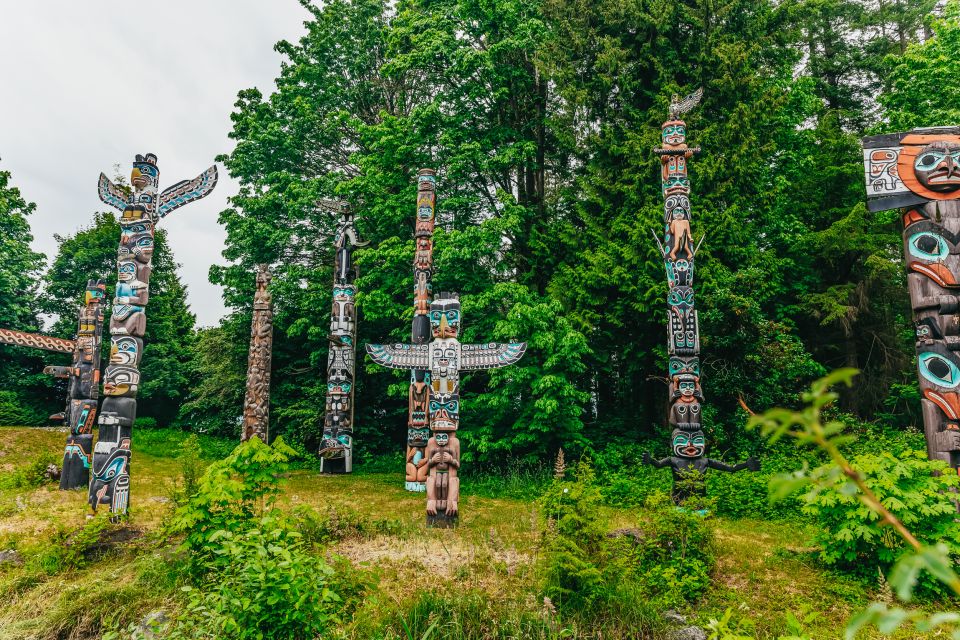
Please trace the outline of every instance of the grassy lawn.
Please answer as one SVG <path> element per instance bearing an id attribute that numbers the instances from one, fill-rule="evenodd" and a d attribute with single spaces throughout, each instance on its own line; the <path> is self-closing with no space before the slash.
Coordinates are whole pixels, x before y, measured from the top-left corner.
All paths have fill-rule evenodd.
<path id="1" fill-rule="evenodd" d="M 310 507 L 347 529 L 363 522 L 362 534 L 341 536 L 322 552 L 343 557 L 375 586 L 344 630 L 345 637 L 405 637 L 404 623 L 417 628 L 416 610 L 454 599 L 461 604 L 448 613 L 472 629 L 475 637 L 524 637 L 503 616 L 556 617 L 537 595 L 540 518 L 534 500 L 500 499 L 470 495 L 469 475 L 465 476 L 461 524 L 457 530 L 434 530 L 424 527 L 424 496 L 404 492 L 401 473 L 356 473 L 351 476 L 322 476 L 311 470 L 293 471 L 280 502 L 285 508 Z M 60 492 L 52 485 L 35 488 L 0 488 L 0 550 L 17 549 L 24 561 L 22 565 L 0 565 L 0 639 L 99 638 L 98 630 L 105 622 L 138 620 L 153 611 L 174 608 L 178 585 L 171 583 L 164 566 L 179 560 L 176 551 L 153 535 L 170 509 L 168 498 L 180 473 L 176 435 L 169 432 L 144 432 L 133 440 L 131 517 L 126 538 L 81 568 L 50 573 L 38 570 L 34 559 L 57 535 L 66 536 L 89 521 L 84 492 Z M 861 583 L 822 571 L 804 546 L 807 534 L 798 523 L 715 518 L 718 564 L 713 585 L 701 602 L 683 613 L 700 624 L 732 607 L 735 617 L 752 619 L 751 634 L 764 639 L 785 632 L 784 613 L 790 611 L 800 618 L 809 612 L 818 613 L 805 629 L 813 638 L 840 638 L 846 619 L 876 595 Z M 0 471 L 5 477 L 47 452 L 62 450 L 64 433 L 46 429 L 0 428 Z M 643 510 L 610 509 L 611 521 L 618 527 L 631 527 L 643 521 Z M 573 624 L 577 637 L 611 637 Z M 633 637 L 665 637 L 658 630 L 647 636 L 638 630 Z M 222 451 L 213 444 L 208 449 L 213 454 Z"/>

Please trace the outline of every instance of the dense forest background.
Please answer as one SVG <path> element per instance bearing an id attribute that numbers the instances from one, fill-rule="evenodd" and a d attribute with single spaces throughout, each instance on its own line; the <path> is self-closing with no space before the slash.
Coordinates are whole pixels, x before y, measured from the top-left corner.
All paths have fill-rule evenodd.
<path id="1" fill-rule="evenodd" d="M 690 142 L 704 150 L 691 164 L 694 233 L 707 235 L 697 261 L 706 432 L 715 450 L 754 454 L 761 445 L 743 431 L 741 400 L 754 410 L 795 403 L 800 389 L 829 369 L 848 365 L 864 372 L 841 400 L 848 414 L 901 428 L 920 423 L 911 327 L 897 212 L 866 212 L 859 138 L 863 134 L 960 123 L 960 2 L 929 0 L 337 0 L 318 7 L 302 1 L 312 15 L 305 38 L 275 45 L 285 59 L 272 96 L 241 89 L 232 115 L 235 150 L 219 158 L 243 186 L 219 219 L 229 232 L 223 264 L 210 269 L 232 312 L 215 328 L 196 328 L 162 230 L 155 251 L 138 427 L 165 423 L 212 433 L 238 435 L 256 263 L 273 264 L 275 317 L 271 433 L 315 450 L 323 419 L 335 217 L 317 203 L 322 198 L 347 198 L 357 211 L 360 235 L 372 244 L 359 251 L 359 343 L 409 340 L 416 170 L 429 166 L 439 171 L 434 290 L 461 292 L 466 342 L 523 339 L 531 345 L 522 362 L 510 368 L 464 376 L 461 433 L 465 459 L 487 464 L 547 458 L 561 446 L 571 452 L 649 441 L 665 445 L 666 418 L 665 272 L 650 229 L 659 231 L 662 215 L 656 147 L 670 97 L 704 87 L 704 102 L 687 117 Z M 96 213 L 87 229 L 63 239 L 50 268 L 29 248 L 31 204 L 0 171 L 0 326 L 38 331 L 45 313 L 59 317 L 50 331 L 69 338 L 86 278 L 100 276 L 113 287 L 118 226 L 112 214 Z M 405 436 L 407 378 L 359 358 L 355 440 L 359 458 L 399 451 Z M 39 372 L 54 356 L 0 346 L 0 424 L 40 424 L 62 405 L 63 391 Z"/>

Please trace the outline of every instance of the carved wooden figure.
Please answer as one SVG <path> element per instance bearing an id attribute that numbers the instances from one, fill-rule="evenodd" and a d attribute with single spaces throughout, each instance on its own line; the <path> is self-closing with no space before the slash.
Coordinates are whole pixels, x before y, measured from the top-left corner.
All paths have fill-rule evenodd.
<path id="1" fill-rule="evenodd" d="M 909 291 L 915 320 L 917 363 L 928 458 L 945 461 L 960 474 L 960 319 L 960 127 L 939 127 L 863 138 L 863 146 L 868 210 L 879 211 L 902 207 L 904 253 Z"/>
<path id="2" fill-rule="evenodd" d="M 409 404 L 407 467 L 407 489 L 427 491 L 427 525 L 441 527 L 455 527 L 458 518 L 460 447 L 456 434 L 459 424 L 459 371 L 504 367 L 517 362 L 526 351 L 526 343 L 461 344 L 459 340 L 461 321 L 461 308 L 458 294 L 442 293 L 431 301 L 432 253 L 432 238 L 435 222 L 435 171 L 423 168 L 418 175 L 418 197 L 414 275 L 415 306 L 411 344 L 367 344 L 366 349 L 372 360 L 381 366 L 412 371 Z"/>
<path id="3" fill-rule="evenodd" d="M 662 147 L 654 150 L 660 157 L 662 165 L 661 183 L 664 200 L 664 242 L 658 241 L 664 260 L 668 282 L 668 319 L 667 326 L 670 390 L 669 424 L 673 427 L 671 443 L 674 456 L 655 461 L 645 452 L 643 462 L 659 468 L 670 466 L 674 478 L 673 499 L 679 505 L 689 498 L 704 493 L 703 474 L 709 469 L 724 471 L 759 470 L 759 463 L 752 459 L 740 464 L 730 465 L 706 457 L 706 441 L 701 426 L 701 404 L 703 396 L 700 384 L 700 351 L 699 328 L 694 298 L 693 279 L 696 249 L 692 235 L 689 179 L 687 173 L 687 161 L 701 149 L 688 147 L 686 143 L 686 123 L 678 118 L 697 105 L 702 97 L 701 89 L 681 101 L 674 97 L 670 107 L 670 119 L 662 124 Z"/>
<path id="4" fill-rule="evenodd" d="M 88 486 L 93 442 L 92 427 L 96 420 L 100 382 L 100 347 L 104 315 L 102 305 L 106 288 L 102 281 L 89 280 L 85 291 L 84 305 L 79 308 L 77 338 L 71 341 L 35 334 L 0 329 L 0 343 L 28 346 L 51 351 L 73 353 L 70 367 L 48 366 L 44 368 L 44 373 L 68 379 L 68 390 L 65 411 L 51 416 L 51 420 L 62 420 L 70 430 L 64 451 L 63 466 L 60 477 L 60 490 L 73 489 Z"/>
<path id="5" fill-rule="evenodd" d="M 264 443 L 269 443 L 269 419 L 270 385 L 273 333 L 273 317 L 272 298 L 269 288 L 271 277 L 267 265 L 260 264 L 257 271 L 248 359 L 248 366 L 244 404 L 241 439 L 245 441 L 255 436 L 261 439 Z"/>
<path id="6" fill-rule="evenodd" d="M 357 318 L 355 301 L 357 269 L 354 264 L 353 255 L 354 248 L 364 246 L 369 243 L 359 241 L 354 223 L 354 218 L 348 202 L 335 202 L 335 206 L 339 217 L 334 240 L 335 255 L 333 293 L 329 339 L 330 344 L 327 365 L 327 389 L 323 436 L 319 452 L 321 459 L 321 473 L 352 473 L 353 420 L 355 387 L 355 353 Z"/>
<path id="7" fill-rule="evenodd" d="M 120 211 L 121 236 L 118 251 L 118 279 L 109 328 L 111 336 L 111 356 L 104 375 L 104 399 L 99 416 L 99 437 L 93 452 L 93 475 L 89 488 L 88 502 L 94 511 L 101 505 L 108 506 L 112 517 L 119 518 L 127 514 L 129 499 L 130 445 L 137 404 L 136 399 L 140 382 L 140 361 L 143 353 L 146 324 L 145 308 L 149 299 L 149 284 L 152 262 L 155 223 L 179 207 L 208 195 L 217 183 L 217 169 L 214 165 L 194 179 L 177 183 L 162 192 L 158 191 L 159 173 L 155 154 L 136 155 L 131 174 L 132 191 L 122 190 L 101 173 L 98 185 L 99 195 L 102 201 Z"/>

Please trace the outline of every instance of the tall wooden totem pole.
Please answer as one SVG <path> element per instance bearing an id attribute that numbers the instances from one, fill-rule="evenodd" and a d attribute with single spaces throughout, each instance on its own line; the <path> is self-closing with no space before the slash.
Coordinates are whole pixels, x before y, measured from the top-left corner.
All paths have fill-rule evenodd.
<path id="1" fill-rule="evenodd" d="M 724 471 L 759 470 L 759 464 L 753 459 L 732 466 L 706 456 L 706 444 L 701 422 L 701 405 L 703 398 L 700 381 L 700 350 L 699 329 L 694 300 L 693 278 L 696 249 L 691 230 L 690 184 L 685 163 L 701 149 L 688 147 L 686 143 L 686 125 L 679 117 L 697 105 L 702 97 L 701 89 L 681 101 L 674 97 L 670 107 L 670 119 L 662 124 L 662 147 L 655 150 L 662 163 L 662 191 L 664 199 L 664 242 L 657 240 L 663 255 L 668 281 L 668 316 L 669 394 L 672 456 L 655 461 L 645 452 L 643 461 L 658 468 L 670 466 L 674 477 L 673 498 L 679 504 L 691 496 L 704 494 L 703 474 L 709 469 Z"/>
<path id="2" fill-rule="evenodd" d="M 103 202 L 121 211 L 121 233 L 118 251 L 118 278 L 109 329 L 111 336 L 110 359 L 104 375 L 104 398 L 99 417 L 99 437 L 94 449 L 92 478 L 89 489 L 89 504 L 94 511 L 101 505 L 108 505 L 112 517 L 123 517 L 127 513 L 129 498 L 130 445 L 135 418 L 146 323 L 145 308 L 149 298 L 149 282 L 152 266 L 155 224 L 174 210 L 209 194 L 217 183 L 217 170 L 215 164 L 193 180 L 179 182 L 158 194 L 159 171 L 155 154 L 136 155 L 131 175 L 132 189 L 129 193 L 117 186 L 101 173 L 98 185 L 99 196 Z"/>
<path id="3" fill-rule="evenodd" d="M 319 452 L 321 459 L 321 473 L 352 473 L 352 456 L 357 313 L 355 304 L 357 271 L 354 265 L 353 252 L 355 248 L 364 246 L 369 243 L 359 241 L 350 204 L 339 201 L 336 206 L 339 217 L 334 240 L 335 256 L 332 303 L 327 368 L 327 388 L 323 436 Z"/>
<path id="4" fill-rule="evenodd" d="M 83 305 L 79 309 L 78 330 L 75 340 L 67 340 L 36 334 L 0 329 L 0 343 L 32 347 L 56 352 L 73 353 L 70 367 L 50 366 L 44 368 L 44 373 L 68 379 L 68 391 L 65 411 L 51 416 L 51 420 L 63 420 L 70 431 L 67 437 L 60 480 L 60 489 L 73 489 L 88 486 L 93 444 L 92 428 L 96 418 L 100 383 L 101 339 L 104 315 L 102 305 L 106 288 L 103 282 L 91 280 L 87 284 Z"/>
<path id="5" fill-rule="evenodd" d="M 255 436 L 259 438 L 265 443 L 269 443 L 269 415 L 271 370 L 273 331 L 273 317 L 272 298 L 269 288 L 271 277 L 267 264 L 260 264 L 257 271 L 248 359 L 248 364 L 241 439 L 245 441 Z"/>
<path id="6" fill-rule="evenodd" d="M 868 210 L 875 211 L 902 208 L 904 250 L 909 291 L 915 320 L 917 361 L 928 458 L 944 461 L 960 472 L 960 311 L 960 126 L 912 130 L 908 132 L 866 137 L 863 142 Z"/>
<path id="7" fill-rule="evenodd" d="M 432 257 L 424 263 L 415 262 L 415 311 L 412 344 L 366 344 L 367 352 L 376 363 L 387 367 L 412 371 L 409 431 L 426 431 L 429 437 L 421 457 L 411 459 L 409 451 L 423 440 L 422 436 L 408 442 L 408 483 L 412 469 L 425 479 L 427 498 L 426 512 L 428 526 L 454 527 L 458 520 L 460 445 L 456 434 L 459 424 L 459 373 L 463 371 L 504 367 L 517 362 L 525 353 L 526 343 L 461 344 L 458 339 L 461 325 L 461 306 L 457 293 L 441 293 L 426 305 L 422 293 L 430 294 L 429 274 L 432 269 Z M 427 229 L 427 219 L 431 236 L 434 225 L 434 171 L 421 170 L 417 220 L 417 258 L 432 256 L 432 242 L 423 243 L 420 228 Z M 423 339 L 420 330 L 429 329 L 431 338 Z"/>

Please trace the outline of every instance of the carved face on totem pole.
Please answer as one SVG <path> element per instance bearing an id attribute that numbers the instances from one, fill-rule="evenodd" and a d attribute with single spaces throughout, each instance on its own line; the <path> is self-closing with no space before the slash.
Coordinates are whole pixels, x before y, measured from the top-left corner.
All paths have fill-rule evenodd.
<path id="1" fill-rule="evenodd" d="M 671 352 L 678 355 L 696 355 L 699 351 L 699 343 L 696 313 L 694 303 L 694 291 L 692 287 L 686 286 L 678 286 L 670 289 L 668 295 L 668 309 L 669 323 L 668 328 Z"/>
<path id="2" fill-rule="evenodd" d="M 414 448 L 422 448 L 426 446 L 430 436 L 430 430 L 427 426 L 422 428 L 408 428 L 407 446 Z"/>
<path id="3" fill-rule="evenodd" d="M 111 338 L 111 346 L 109 362 L 112 365 L 123 365 L 133 367 L 139 367 L 141 354 L 143 349 L 143 340 L 130 336 L 116 336 Z"/>
<path id="4" fill-rule="evenodd" d="M 104 383 L 104 395 L 111 396 L 136 397 L 140 378 L 140 372 L 136 367 L 123 365 L 115 365 L 107 368 Z"/>
<path id="5" fill-rule="evenodd" d="M 685 144 L 686 138 L 686 125 L 684 121 L 680 120 L 669 120 L 663 124 L 661 131 L 662 141 L 665 146 L 670 146 L 675 147 Z"/>
<path id="6" fill-rule="evenodd" d="M 333 297 L 331 315 L 331 333 L 340 334 L 353 334 L 355 327 L 355 297 L 356 287 L 352 285 L 338 284 L 333 286 Z M 345 337 L 341 335 L 341 344 L 343 344 L 342 338 Z"/>
<path id="7" fill-rule="evenodd" d="M 457 431 L 459 423 L 459 395 L 448 393 L 437 393 L 431 395 L 430 402 L 430 423 L 431 429 L 435 432 L 442 432 Z"/>
<path id="8" fill-rule="evenodd" d="M 94 304 L 103 304 L 105 297 L 106 286 L 104 282 L 97 280 L 88 280 L 85 291 L 84 300 L 84 304 L 88 306 Z"/>
<path id="9" fill-rule="evenodd" d="M 120 260 L 133 259 L 142 264 L 150 265 L 154 249 L 154 224 L 147 220 L 141 220 L 122 224 L 121 238 L 117 256 Z"/>
<path id="10" fill-rule="evenodd" d="M 921 185 L 932 191 L 942 193 L 949 193 L 960 190 L 960 143 L 946 141 L 936 141 L 922 148 L 918 153 L 914 162 L 914 171 L 917 179 Z"/>
<path id="11" fill-rule="evenodd" d="M 916 210 L 912 210 L 903 217 L 906 225 L 904 236 L 904 246 L 909 270 L 928 278 L 943 288 L 960 288 L 956 274 L 960 272 L 960 238 L 940 224 L 928 218 Z"/>
<path id="12" fill-rule="evenodd" d="M 430 303 L 430 322 L 434 339 L 458 338 L 461 324 L 461 306 L 458 297 L 454 294 L 442 294 L 439 298 Z"/>
<path id="13" fill-rule="evenodd" d="M 678 428 L 673 430 L 672 435 L 672 449 L 675 456 L 682 458 L 700 458 L 704 456 L 706 449 L 704 433 L 700 430 L 696 430 L 690 431 Z"/>

